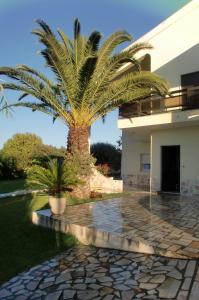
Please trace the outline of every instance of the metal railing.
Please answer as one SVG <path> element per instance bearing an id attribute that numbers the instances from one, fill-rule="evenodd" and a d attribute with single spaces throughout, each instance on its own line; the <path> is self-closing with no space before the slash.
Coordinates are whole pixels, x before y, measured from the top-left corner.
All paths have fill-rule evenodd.
<path id="1" fill-rule="evenodd" d="M 119 109 L 119 118 L 130 118 L 140 116 L 150 115 L 169 111 L 174 110 L 185 110 L 199 108 L 199 86 L 190 86 L 192 87 L 187 87 L 180 90 L 173 90 L 170 94 L 170 96 L 165 98 L 159 96 L 153 97 L 155 96 L 136 102 L 129 103 L 122 105 Z"/>

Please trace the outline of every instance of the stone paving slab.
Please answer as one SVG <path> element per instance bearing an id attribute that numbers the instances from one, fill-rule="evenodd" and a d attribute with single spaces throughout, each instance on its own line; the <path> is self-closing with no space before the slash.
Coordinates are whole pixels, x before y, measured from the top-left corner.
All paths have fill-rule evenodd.
<path id="1" fill-rule="evenodd" d="M 87 245 L 91 244 L 100 247 L 160 255 L 168 257 L 190 259 L 199 258 L 199 197 L 188 197 L 172 195 L 154 195 L 139 193 L 134 193 L 131 197 L 114 199 L 75 206 L 68 206 L 63 216 L 52 216 L 50 210 L 46 210 L 38 211 L 33 213 L 33 223 L 39 225 L 57 230 L 63 232 L 69 232 L 75 235 L 83 244 Z"/>
<path id="2" fill-rule="evenodd" d="M 83 300 L 116 300 L 120 299 L 125 300 L 152 299 L 156 300 L 161 299 L 194 300 L 198 300 L 199 284 L 199 264 L 197 260 L 182 260 L 130 252 L 100 248 L 99 249 L 89 246 L 81 246 L 69 250 L 27 271 L 22 273 L 11 279 L 0 287 L 0 299 L 9 300 L 25 300 L 29 299 L 52 300 L 62 300 L 66 299 Z"/>

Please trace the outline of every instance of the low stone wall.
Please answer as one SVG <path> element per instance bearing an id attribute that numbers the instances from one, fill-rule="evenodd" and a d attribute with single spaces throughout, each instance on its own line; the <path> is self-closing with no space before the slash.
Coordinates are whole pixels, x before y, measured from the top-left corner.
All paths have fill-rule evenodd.
<path id="1" fill-rule="evenodd" d="M 123 175 L 124 189 L 126 191 L 130 191 L 134 190 L 141 191 L 150 191 L 150 178 L 148 174 L 141 174 L 137 175 Z"/>
<path id="2" fill-rule="evenodd" d="M 121 180 L 116 180 L 111 177 L 107 177 L 100 173 L 100 172 L 93 168 L 92 170 L 92 174 L 90 180 L 90 186 L 92 191 L 104 192 L 108 193 L 117 192 L 123 192 L 123 181 Z"/>
<path id="3" fill-rule="evenodd" d="M 133 220 L 129 224 L 129 230 L 120 232 L 121 228 L 120 223 L 117 224 L 118 218 L 113 218 L 109 210 L 109 223 L 104 228 L 97 222 L 93 221 L 95 214 L 93 210 L 93 203 L 89 203 L 87 204 L 80 205 L 76 208 L 72 207 L 73 212 L 71 211 L 71 207 L 68 208 L 63 215 L 52 215 L 50 209 L 34 211 L 32 215 L 32 220 L 33 224 L 52 229 L 59 232 L 73 234 L 83 245 L 92 245 L 96 247 L 115 249 L 126 251 L 150 254 L 154 254 L 167 257 L 187 259 L 199 259 L 199 253 L 198 249 L 189 248 L 188 245 L 192 243 L 195 244 L 199 243 L 197 238 L 191 236 L 182 230 L 178 229 L 178 235 L 182 237 L 176 242 L 175 239 L 168 240 L 161 236 L 169 235 L 171 233 L 175 232 L 174 226 L 166 222 L 162 224 L 158 232 L 156 228 L 160 222 L 162 223 L 162 219 L 158 217 L 154 223 L 151 223 L 151 219 L 146 212 L 144 220 L 142 217 L 142 213 L 138 215 L 139 220 L 142 220 L 145 225 L 145 230 L 140 230 L 134 227 Z M 139 206 L 138 210 L 145 211 L 142 206 L 138 204 Z M 104 214 L 102 209 L 100 216 L 103 220 Z M 128 209 L 124 209 L 123 212 L 127 211 L 127 215 L 129 215 Z M 114 224 L 118 226 L 111 227 L 110 224 Z M 86 216 L 86 223 L 82 215 Z M 150 231 L 150 227 L 154 227 L 152 231 Z M 151 237 L 153 230 L 155 234 Z M 159 240 L 157 243 L 157 236 L 159 236 Z M 89 214 L 93 217 L 89 219 Z M 119 232 L 116 228 L 120 228 Z M 73 215 L 75 212 L 75 219 Z M 116 201 L 120 201 L 118 198 Z M 120 206 L 122 207 L 121 201 Z"/>
<path id="4" fill-rule="evenodd" d="M 90 178 L 90 185 L 91 191 L 102 192 L 108 193 L 117 192 L 123 192 L 123 181 L 121 180 L 116 180 L 112 178 L 114 177 L 107 177 L 103 175 L 98 171 L 94 168 L 92 170 L 92 174 Z M 4 193 L 0 194 L 0 199 L 11 197 L 20 196 L 28 194 L 32 194 L 44 191 L 46 190 L 20 190 L 18 191 L 8 193 Z M 84 192 L 84 186 L 79 186 L 80 194 Z"/>
<path id="5" fill-rule="evenodd" d="M 52 216 L 50 210 L 42 210 L 33 212 L 32 216 L 32 220 L 33 224 L 52 229 L 64 233 L 69 233 L 75 236 L 82 244 L 87 245 L 92 245 L 98 247 L 114 249 L 151 254 L 155 254 L 154 248 L 146 241 L 138 240 L 132 240 L 128 238 L 122 236 L 122 235 L 104 231 L 101 231 L 94 228 L 90 228 L 86 226 L 83 226 L 78 224 L 68 223 L 64 218 L 58 219 Z"/>

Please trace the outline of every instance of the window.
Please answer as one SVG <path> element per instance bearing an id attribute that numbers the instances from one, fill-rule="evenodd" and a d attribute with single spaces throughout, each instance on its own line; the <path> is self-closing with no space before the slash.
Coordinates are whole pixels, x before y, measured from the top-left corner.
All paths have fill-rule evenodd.
<path id="1" fill-rule="evenodd" d="M 140 171 L 143 172 L 149 172 L 150 170 L 150 154 L 146 153 L 142 153 L 141 155 L 140 153 Z"/>
<path id="2" fill-rule="evenodd" d="M 182 75 L 181 76 L 181 83 L 182 87 L 191 86 L 199 86 L 199 72 L 192 72 L 194 73 L 190 73 Z"/>

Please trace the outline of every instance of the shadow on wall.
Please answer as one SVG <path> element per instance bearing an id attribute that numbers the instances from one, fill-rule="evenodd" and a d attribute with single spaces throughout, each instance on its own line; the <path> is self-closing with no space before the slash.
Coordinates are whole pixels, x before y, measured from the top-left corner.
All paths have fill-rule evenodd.
<path id="1" fill-rule="evenodd" d="M 156 70 L 155 69 L 155 73 L 166 79 L 170 82 L 172 83 L 172 87 L 177 87 L 181 85 L 180 81 L 179 83 L 180 77 L 181 75 L 194 72 L 199 70 L 199 61 L 198 57 L 199 51 L 199 43 L 183 53 L 160 68 Z"/>

